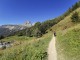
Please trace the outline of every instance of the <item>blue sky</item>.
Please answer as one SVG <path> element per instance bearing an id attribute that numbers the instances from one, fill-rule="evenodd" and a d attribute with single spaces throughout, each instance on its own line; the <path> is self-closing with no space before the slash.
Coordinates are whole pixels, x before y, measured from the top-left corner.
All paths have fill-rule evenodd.
<path id="1" fill-rule="evenodd" d="M 0 25 L 7 24 L 22 24 L 26 21 L 28 20 L 32 22 L 33 23 L 37 22 L 38 21 L 42 22 L 43 21 L 50 19 L 52 19 L 61 15 L 62 14 L 70 7 L 74 4 L 75 4 L 75 2 L 79 1 L 77 0 L 0 0 Z"/>

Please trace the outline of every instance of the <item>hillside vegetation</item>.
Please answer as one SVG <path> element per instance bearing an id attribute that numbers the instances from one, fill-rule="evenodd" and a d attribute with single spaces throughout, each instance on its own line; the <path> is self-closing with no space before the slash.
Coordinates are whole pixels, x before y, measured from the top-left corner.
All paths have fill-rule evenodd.
<path id="1" fill-rule="evenodd" d="M 50 39 L 51 41 L 52 33 L 46 33 L 48 34 L 44 35 L 40 38 L 32 38 L 24 36 L 21 37 L 17 36 L 8 37 L 2 40 L 6 41 L 10 41 L 15 39 L 16 41 L 15 40 L 16 44 L 19 44 L 15 46 L 15 44 L 13 47 L 5 49 L 6 50 L 0 50 L 0 60 L 42 60 L 42 59 L 46 60 L 47 58 L 47 49 Z M 20 44 L 17 43 L 21 42 L 20 43 Z"/>
<path id="2" fill-rule="evenodd" d="M 76 23 L 71 22 L 71 20 L 72 22 L 71 17 L 74 12 L 78 12 L 80 16 L 80 14 L 79 10 L 80 12 L 80 8 L 77 8 L 76 10 L 71 13 L 66 17 L 57 24 L 52 27 L 51 29 L 53 29 L 57 31 L 62 30 L 64 30 L 76 25 Z"/>
<path id="3" fill-rule="evenodd" d="M 58 60 L 80 60 L 80 52 L 79 54 L 80 50 L 80 23 L 79 22 L 77 23 L 72 22 L 71 17 L 74 12 L 78 12 L 78 13 L 80 17 L 80 11 L 79 13 L 80 9 L 80 8 L 77 8 L 77 9 L 64 18 L 64 19 L 57 24 L 50 29 L 52 29 L 56 31 L 57 33 L 57 38 L 56 43 L 57 41 L 56 45 L 58 54 L 57 53 L 58 57 Z"/>
<path id="4" fill-rule="evenodd" d="M 0 38 L 0 40 L 5 41 L 13 41 L 14 39 L 14 45 L 12 47 L 8 48 L 7 48 L 3 50 L 0 49 L 0 60 L 47 60 L 47 55 L 48 57 L 47 50 L 48 46 L 51 39 L 53 33 L 52 32 L 52 31 L 56 31 L 57 35 L 56 45 L 57 49 L 57 54 L 58 60 L 80 60 L 80 51 L 79 53 L 80 49 L 80 22 L 72 22 L 72 19 L 71 18 L 74 13 L 77 12 L 79 15 L 80 17 L 80 2 L 78 2 L 70 8 L 62 15 L 54 19 L 45 21 L 41 23 L 42 22 L 39 22 L 35 23 L 35 25 L 29 28 L 15 32 L 15 33 L 5 37 L 6 36 L 1 35 Z M 74 20 L 74 17 L 73 18 Z"/>
<path id="5" fill-rule="evenodd" d="M 57 45 L 56 43 L 57 47 L 58 55 L 58 60 L 80 60 L 80 51 L 79 53 L 80 49 L 80 24 L 77 25 L 71 28 L 67 29 L 67 31 L 62 31 L 58 32 L 57 41 Z"/>

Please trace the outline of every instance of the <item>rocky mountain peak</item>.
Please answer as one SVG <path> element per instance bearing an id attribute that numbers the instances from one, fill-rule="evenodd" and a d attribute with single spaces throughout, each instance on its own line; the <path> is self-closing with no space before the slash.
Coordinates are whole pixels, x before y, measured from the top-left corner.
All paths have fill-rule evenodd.
<path id="1" fill-rule="evenodd" d="M 31 25 L 33 24 L 29 21 L 27 21 L 22 25 L 29 27 L 33 26 Z"/>

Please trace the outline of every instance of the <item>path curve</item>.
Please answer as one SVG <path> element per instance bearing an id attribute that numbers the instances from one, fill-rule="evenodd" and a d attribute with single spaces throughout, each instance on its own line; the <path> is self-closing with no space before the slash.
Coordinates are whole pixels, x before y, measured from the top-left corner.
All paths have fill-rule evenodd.
<path id="1" fill-rule="evenodd" d="M 48 60 L 57 60 L 57 57 L 56 46 L 55 47 L 56 41 L 55 42 L 56 38 L 53 34 L 53 36 L 49 44 L 48 51 Z"/>

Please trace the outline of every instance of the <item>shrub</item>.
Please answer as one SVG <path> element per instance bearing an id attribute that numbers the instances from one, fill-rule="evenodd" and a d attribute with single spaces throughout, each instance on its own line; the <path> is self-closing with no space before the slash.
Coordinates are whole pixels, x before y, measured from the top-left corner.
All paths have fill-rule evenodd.
<path id="1" fill-rule="evenodd" d="M 77 12 L 73 13 L 73 15 L 71 17 L 72 22 L 79 22 L 79 16 Z"/>
<path id="2" fill-rule="evenodd" d="M 3 39 L 5 37 L 1 35 L 0 38 L 1 39 Z"/>

